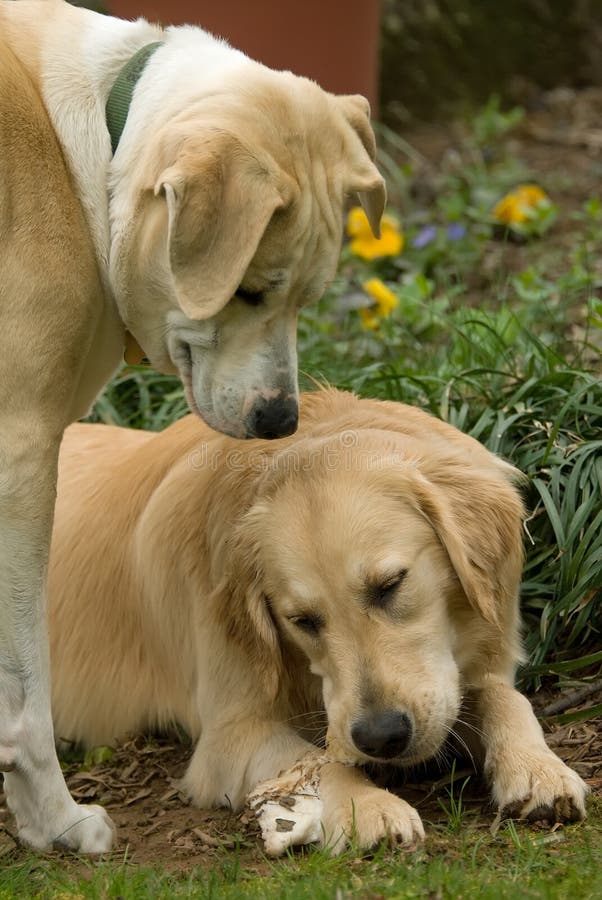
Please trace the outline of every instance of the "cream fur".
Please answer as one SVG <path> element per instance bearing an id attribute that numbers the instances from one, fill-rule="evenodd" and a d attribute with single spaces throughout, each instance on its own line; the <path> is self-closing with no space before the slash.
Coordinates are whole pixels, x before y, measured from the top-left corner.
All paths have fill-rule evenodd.
<path id="1" fill-rule="evenodd" d="M 101 288 L 94 253 L 61 150 L 31 78 L 0 35 L 0 374 L 0 770 L 5 772 L 5 793 L 16 818 L 21 840 L 36 847 L 50 847 L 56 841 L 89 853 L 109 849 L 114 833 L 105 813 L 97 807 L 80 807 L 69 797 L 53 747 L 45 611 L 45 582 L 54 504 L 58 449 L 64 426 L 87 411 L 97 392 L 118 362 L 123 342 L 123 329 L 114 307 Z"/>
<path id="2" fill-rule="evenodd" d="M 157 367 L 182 375 L 191 407 L 216 428 L 241 437 L 291 433 L 297 417 L 295 326 L 299 306 L 319 297 L 335 270 L 341 240 L 343 204 L 348 193 L 358 193 L 376 232 L 385 201 L 384 183 L 374 164 L 375 148 L 365 99 L 331 96 L 310 81 L 267 69 L 198 28 L 160 29 L 144 21 L 124 22 L 54 0 L 0 0 L 0 657 L 0 771 L 5 772 L 5 792 L 22 841 L 40 850 L 59 844 L 85 852 L 103 852 L 111 846 L 114 831 L 102 809 L 78 807 L 69 796 L 54 752 L 49 705 L 48 651 L 45 630 L 45 584 L 54 501 L 58 448 L 65 426 L 85 413 L 122 358 L 125 324 Z M 105 119 L 106 97 L 119 70 L 139 48 L 158 39 L 164 41 L 137 83 L 122 140 L 113 159 Z M 262 293 L 257 308 L 236 293 Z"/>
<path id="3" fill-rule="evenodd" d="M 199 28 L 184 25 L 163 30 L 144 21 L 127 22 L 71 6 L 61 0 L 0 0 L 0 28 L 38 87 L 65 156 L 96 253 L 100 277 L 126 325 L 157 369 L 181 374 L 192 406 L 212 427 L 238 437 L 253 436 L 253 412 L 263 401 L 277 397 L 297 399 L 295 329 L 299 307 L 320 297 L 336 269 L 342 235 L 343 205 L 349 194 L 357 193 L 377 233 L 385 201 L 385 185 L 374 164 L 374 141 L 364 97 L 334 97 L 307 79 L 268 69 Z M 113 160 L 105 118 L 106 99 L 118 71 L 141 46 L 159 40 L 163 43 L 147 64 L 137 85 L 122 137 Z M 251 309 L 234 296 L 239 285 L 264 297 L 260 308 Z"/>
<path id="4" fill-rule="evenodd" d="M 325 834 L 341 850 L 355 817 L 356 837 L 367 847 L 391 833 L 406 843 L 423 835 L 418 816 L 405 802 L 372 786 L 355 766 L 373 757 L 355 746 L 351 730 L 360 719 L 386 709 L 407 713 L 414 729 L 406 749 L 391 762 L 406 766 L 434 756 L 470 709 L 470 735 L 481 734 L 484 762 L 498 807 L 526 815 L 533 809 L 568 819 L 584 815 L 585 785 L 548 748 L 529 704 L 513 687 L 514 670 L 520 658 L 518 596 L 522 562 L 522 504 L 513 483 L 519 474 L 469 437 L 414 408 L 327 391 L 303 397 L 300 432 L 278 443 L 239 443 L 215 434 L 189 416 L 156 436 L 103 426 L 75 425 L 67 431 L 62 452 L 50 574 L 54 712 L 57 737 L 92 745 L 108 743 L 146 729 L 180 722 L 198 743 L 183 784 L 198 805 L 240 805 L 258 782 L 275 776 L 306 753 L 322 709 L 332 763 L 321 776 Z M 408 573 L 381 609 L 366 585 L 381 584 L 403 568 Z M 318 634 L 305 633 L 294 620 L 318 616 L 324 625 Z"/>

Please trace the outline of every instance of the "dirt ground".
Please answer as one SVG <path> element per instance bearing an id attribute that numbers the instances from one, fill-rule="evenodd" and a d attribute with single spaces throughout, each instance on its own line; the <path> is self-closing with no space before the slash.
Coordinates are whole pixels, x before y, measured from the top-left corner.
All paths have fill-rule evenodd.
<path id="1" fill-rule="evenodd" d="M 247 811 L 237 815 L 227 810 L 201 810 L 189 806 L 177 788 L 178 779 L 184 772 L 192 748 L 172 737 L 154 738 L 139 737 L 118 747 L 110 762 L 101 763 L 84 770 L 73 764 L 67 770 L 67 782 L 74 796 L 81 802 L 102 802 L 118 827 L 117 859 L 126 854 L 130 864 L 160 866 L 163 871 L 182 872 L 197 866 L 212 868 L 226 850 L 237 848 L 240 863 L 248 873 L 266 874 L 268 867 L 254 817 Z M 602 720 L 552 727 L 546 735 L 550 746 L 586 780 L 594 794 L 602 798 Z M 446 814 L 442 806 L 449 805 L 449 775 L 401 784 L 390 783 L 386 786 L 400 794 L 417 808 L 428 827 L 428 823 L 446 822 Z M 494 812 L 489 804 L 486 786 L 469 768 L 457 768 L 455 790 L 456 798 L 467 776 L 471 778 L 462 794 L 462 804 L 471 814 L 471 821 L 486 829 L 494 822 Z M 15 851 L 14 826 L 0 794 L 0 858 Z M 589 702 L 602 699 L 602 691 L 593 696 Z"/>
<path id="2" fill-rule="evenodd" d="M 118 826 L 118 852 L 127 851 L 129 861 L 140 865 L 153 864 L 172 871 L 186 870 L 194 866 L 209 866 L 226 849 L 238 846 L 241 862 L 247 871 L 266 872 L 266 864 L 256 826 L 249 814 L 238 815 L 226 810 L 203 811 L 188 806 L 176 785 L 186 766 L 192 747 L 173 738 L 137 738 L 119 747 L 111 760 L 84 770 L 73 764 L 67 768 L 67 781 L 75 797 L 82 802 L 102 802 Z M 542 96 L 539 111 L 529 115 L 513 138 L 513 152 L 546 180 L 551 177 L 555 180 L 554 201 L 565 211 L 577 210 L 586 199 L 598 195 L 602 181 L 602 90 L 589 90 L 577 94 L 561 91 Z M 602 719 L 549 728 L 548 741 L 555 751 L 587 781 L 594 793 L 602 797 Z M 452 127 L 424 128 L 403 136 L 429 160 L 424 173 L 434 172 L 459 137 Z M 404 785 L 403 796 L 416 805 L 424 820 L 434 822 L 446 819 L 439 802 L 448 800 L 448 779 Z M 473 778 L 462 798 L 474 809 L 481 812 L 484 823 L 493 821 L 485 787 Z M 0 794 L 0 857 L 14 851 L 13 823 Z M 523 247 L 499 247 L 499 253 L 513 254 L 512 264 L 519 270 L 524 264 Z M 546 239 L 559 245 L 571 240 L 570 228 L 556 227 Z M 602 700 L 602 691 L 588 699 L 588 703 Z M 543 698 L 537 697 L 534 702 L 541 705 Z"/>

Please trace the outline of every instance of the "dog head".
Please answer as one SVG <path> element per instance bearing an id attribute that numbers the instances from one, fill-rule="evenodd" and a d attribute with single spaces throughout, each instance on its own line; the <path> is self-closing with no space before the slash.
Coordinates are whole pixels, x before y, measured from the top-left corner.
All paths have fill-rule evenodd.
<path id="1" fill-rule="evenodd" d="M 486 660 L 499 657 L 501 668 L 515 663 L 515 610 L 521 567 L 521 504 L 515 490 L 500 473 L 483 470 L 451 451 L 442 459 L 428 461 L 414 455 L 389 432 L 359 433 L 351 449 L 332 439 L 299 442 L 274 457 L 274 468 L 266 477 L 266 487 L 237 532 L 253 575 L 238 584 L 242 605 L 232 610 L 231 628 L 274 688 L 286 678 L 287 654 L 302 652 L 312 673 L 320 679 L 328 722 L 328 748 L 335 757 L 356 763 L 371 760 L 411 765 L 437 754 L 458 717 L 463 686 Z"/>
<path id="2" fill-rule="evenodd" d="M 335 274 L 341 242 L 344 204 L 348 195 L 358 195 L 376 234 L 385 202 L 385 185 L 374 164 L 375 148 L 367 102 L 359 96 L 338 97 L 325 93 L 314 83 L 285 72 L 274 72 L 246 59 L 182 108 L 157 132 L 130 171 L 117 155 L 115 163 L 111 271 L 122 318 L 157 369 L 180 372 L 191 407 L 213 428 L 236 437 L 281 437 L 296 430 L 298 414 L 296 323 L 299 308 L 319 298 Z"/>

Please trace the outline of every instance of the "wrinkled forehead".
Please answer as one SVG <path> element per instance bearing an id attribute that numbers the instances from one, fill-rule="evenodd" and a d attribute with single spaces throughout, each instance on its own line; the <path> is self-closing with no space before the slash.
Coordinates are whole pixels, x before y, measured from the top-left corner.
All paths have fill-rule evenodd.
<path id="1" fill-rule="evenodd" d="M 287 294 L 294 290 L 299 296 L 299 302 L 305 303 L 320 298 L 336 273 L 342 238 L 343 222 L 342 208 L 326 195 L 319 204 L 312 194 L 301 193 L 286 210 L 277 210 L 267 227 L 243 280 L 244 286 L 259 290 Z"/>

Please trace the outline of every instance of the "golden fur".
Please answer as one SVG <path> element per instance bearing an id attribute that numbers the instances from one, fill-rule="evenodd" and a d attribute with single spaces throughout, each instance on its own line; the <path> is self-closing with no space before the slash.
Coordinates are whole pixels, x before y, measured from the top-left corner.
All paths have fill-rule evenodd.
<path id="1" fill-rule="evenodd" d="M 466 715 L 482 738 L 482 754 L 497 805 L 527 814 L 537 807 L 569 819 L 583 815 L 584 784 L 548 750 L 530 706 L 513 688 L 514 671 L 520 658 L 518 596 L 522 562 L 522 503 L 513 483 L 519 474 L 472 439 L 415 408 L 327 391 L 303 396 L 299 433 L 279 442 L 237 442 L 212 432 L 192 416 L 155 435 L 102 426 L 76 425 L 68 429 L 62 449 L 50 578 L 53 703 L 57 737 L 93 745 L 109 743 L 132 733 L 178 721 L 198 743 L 183 784 L 197 805 L 240 805 L 255 785 L 289 767 L 306 752 L 314 713 L 326 708 L 330 765 L 322 777 L 325 834 L 339 850 L 355 816 L 356 838 L 367 846 L 389 834 L 407 842 L 421 836 L 420 820 L 407 803 L 371 785 L 354 765 L 380 756 L 356 745 L 357 726 L 388 710 L 407 715 L 411 728 L 399 753 L 384 752 L 386 760 L 405 766 L 433 756 Z M 401 571 L 399 584 L 384 588 Z"/>

